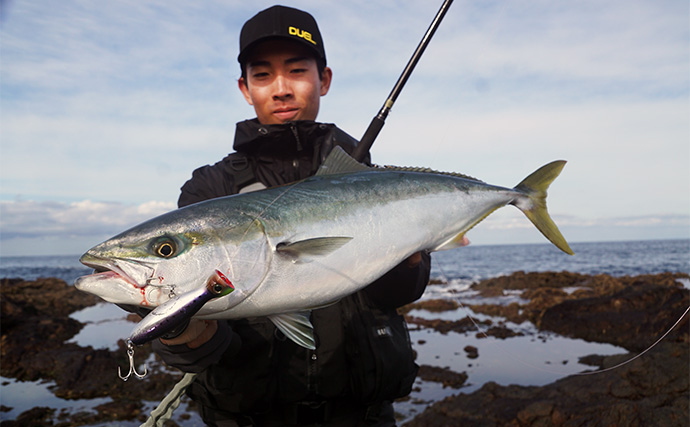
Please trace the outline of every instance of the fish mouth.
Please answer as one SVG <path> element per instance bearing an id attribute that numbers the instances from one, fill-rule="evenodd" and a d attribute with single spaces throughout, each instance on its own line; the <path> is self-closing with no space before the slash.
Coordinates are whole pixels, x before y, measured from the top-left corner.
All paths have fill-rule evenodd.
<path id="1" fill-rule="evenodd" d="M 144 288 L 148 285 L 150 280 L 154 275 L 154 269 L 143 262 L 131 259 L 117 258 L 107 258 L 92 254 L 87 252 L 80 258 L 80 262 L 85 265 L 94 269 L 94 273 L 85 277 L 97 278 L 101 279 L 105 278 L 110 279 L 121 279 L 131 285 L 138 288 Z"/>

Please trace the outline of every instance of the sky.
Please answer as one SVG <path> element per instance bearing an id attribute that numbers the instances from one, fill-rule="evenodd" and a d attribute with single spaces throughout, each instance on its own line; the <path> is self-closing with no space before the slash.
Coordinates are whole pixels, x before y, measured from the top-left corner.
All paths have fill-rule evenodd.
<path id="1" fill-rule="evenodd" d="M 455 1 L 388 117 L 371 153 L 375 163 L 424 167 L 465 173 L 496 185 L 512 187 L 541 165 L 561 158 L 569 162 L 549 191 L 548 208 L 568 242 L 690 238 L 690 4 L 687 0 Z M 224 0 L 188 2 L 124 0 L 104 2 L 69 0 L 0 0 L 0 255 L 75 255 L 138 223 L 175 208 L 179 190 L 195 168 L 216 162 L 232 151 L 235 123 L 255 116 L 237 88 L 239 30 L 245 21 L 274 2 Z M 319 121 L 334 123 L 359 139 L 384 102 L 443 1 L 422 0 L 328 2 L 307 0 L 281 3 L 312 12 L 319 24 L 334 77 L 330 91 L 322 100 Z M 547 242 L 516 208 L 500 209 L 467 234 L 474 245 Z"/>

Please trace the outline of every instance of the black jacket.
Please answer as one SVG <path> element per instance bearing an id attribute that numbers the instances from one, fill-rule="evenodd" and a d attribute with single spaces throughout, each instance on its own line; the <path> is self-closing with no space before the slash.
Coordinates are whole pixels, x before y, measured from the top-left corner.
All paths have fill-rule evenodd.
<path id="1" fill-rule="evenodd" d="M 363 393 L 352 376 L 361 362 L 362 354 L 355 341 L 359 339 L 350 325 L 360 322 L 362 313 L 372 313 L 386 323 L 393 318 L 404 326 L 404 321 L 396 317 L 395 308 L 419 299 L 428 283 L 431 257 L 424 253 L 422 262 L 415 269 L 401 264 L 357 294 L 331 306 L 311 312 L 318 347 L 313 351 L 298 346 L 283 336 L 268 319 L 262 318 L 219 322 L 219 330 L 211 340 L 198 349 L 191 350 L 184 345 L 167 347 L 156 341 L 154 348 L 168 364 L 187 372 L 201 372 L 187 393 L 202 406 L 202 415 L 207 419 L 236 418 L 237 414 L 253 414 L 274 410 L 285 402 L 317 402 L 336 399 L 353 399 Z M 238 123 L 234 145 L 236 151 L 214 165 L 198 168 L 182 188 L 178 203 L 180 207 L 212 198 L 238 193 L 241 189 L 257 181 L 268 187 L 280 185 L 311 176 L 334 146 L 338 145 L 351 153 L 358 142 L 334 125 L 307 121 L 273 125 L 261 125 L 255 119 Z M 412 362 L 405 367 L 397 365 L 398 373 L 383 372 L 383 381 L 395 382 L 401 379 L 385 377 L 413 375 L 417 372 Z M 414 360 L 408 341 L 403 350 L 395 349 L 409 360 Z M 383 394 L 368 393 L 374 399 L 381 399 Z M 386 350 L 369 350 L 379 354 Z M 382 398 L 392 399 L 399 396 L 386 396 Z"/>
<path id="2" fill-rule="evenodd" d="M 341 146 L 347 153 L 352 153 L 357 143 L 355 139 L 332 124 L 304 121 L 275 125 L 262 125 L 255 119 L 238 123 L 233 147 L 236 152 L 229 155 L 216 164 L 204 166 L 194 171 L 191 179 L 183 185 L 178 202 L 179 207 L 214 198 L 235 194 L 249 184 L 259 181 L 267 187 L 272 187 L 304 179 L 315 174 L 320 164 L 336 145 Z"/>

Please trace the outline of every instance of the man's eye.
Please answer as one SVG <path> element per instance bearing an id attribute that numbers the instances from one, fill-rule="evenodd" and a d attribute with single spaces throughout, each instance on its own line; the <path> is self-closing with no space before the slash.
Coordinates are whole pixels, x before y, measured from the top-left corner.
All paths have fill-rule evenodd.
<path id="1" fill-rule="evenodd" d="M 268 75 L 268 73 L 266 72 L 261 72 L 257 73 L 254 73 L 253 76 L 254 78 L 258 79 L 262 78 L 266 78 Z"/>
<path id="2" fill-rule="evenodd" d="M 289 72 L 294 73 L 303 73 L 307 71 L 305 68 L 295 68 L 297 69 L 293 69 Z"/>

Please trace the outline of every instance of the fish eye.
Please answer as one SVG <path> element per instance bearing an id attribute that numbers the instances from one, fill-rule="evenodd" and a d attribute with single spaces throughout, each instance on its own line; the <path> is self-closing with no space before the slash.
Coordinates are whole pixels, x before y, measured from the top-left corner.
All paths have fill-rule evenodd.
<path id="1" fill-rule="evenodd" d="M 169 258 L 176 254 L 176 243 L 172 240 L 168 239 L 164 239 L 157 243 L 154 248 L 155 254 L 163 258 Z"/>
<path id="2" fill-rule="evenodd" d="M 215 283 L 213 287 L 213 291 L 218 294 L 219 294 L 223 291 L 223 287 L 221 284 L 217 283 Z"/>

